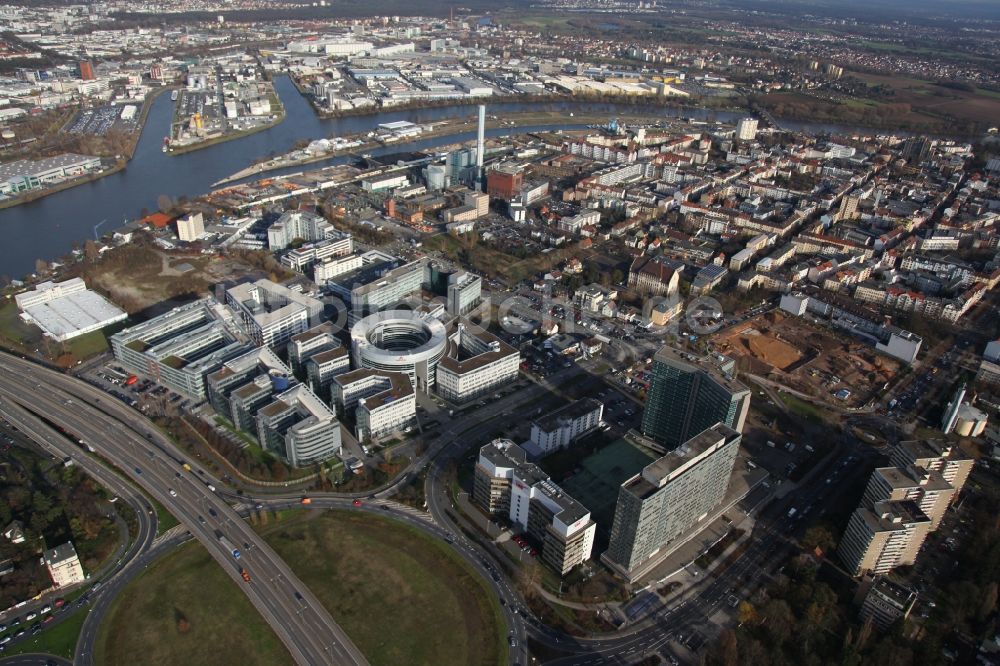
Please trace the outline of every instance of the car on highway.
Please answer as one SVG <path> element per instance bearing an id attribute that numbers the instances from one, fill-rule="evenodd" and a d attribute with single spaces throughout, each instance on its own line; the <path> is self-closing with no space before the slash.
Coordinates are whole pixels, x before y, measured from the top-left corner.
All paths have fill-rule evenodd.
<path id="1" fill-rule="evenodd" d="M 141 468 L 137 467 L 135 467 L 134 470 L 136 474 L 141 475 L 142 473 L 142 472 Z"/>
<path id="2" fill-rule="evenodd" d="M 361 502 L 360 499 L 354 499 L 352 503 L 354 507 L 359 507 L 361 506 Z"/>
<path id="3" fill-rule="evenodd" d="M 208 513 L 213 517 L 217 517 L 218 515 L 216 511 L 212 508 L 209 508 Z"/>
<path id="4" fill-rule="evenodd" d="M 36 618 L 38 613 L 34 612 L 30 612 L 24 617 L 25 621 L 30 621 Z"/>
<path id="5" fill-rule="evenodd" d="M 171 488 L 168 488 L 168 490 L 169 494 L 173 497 L 177 497 L 177 494 L 175 490 Z"/>
<path id="6" fill-rule="evenodd" d="M 40 612 L 41 613 L 43 614 L 48 613 L 52 610 L 52 606 L 48 604 L 46 604 L 41 607 Z"/>
<path id="7" fill-rule="evenodd" d="M 312 499 L 308 497 L 303 497 L 300 502 L 300 503 L 304 505 L 308 505 L 312 503 Z"/>

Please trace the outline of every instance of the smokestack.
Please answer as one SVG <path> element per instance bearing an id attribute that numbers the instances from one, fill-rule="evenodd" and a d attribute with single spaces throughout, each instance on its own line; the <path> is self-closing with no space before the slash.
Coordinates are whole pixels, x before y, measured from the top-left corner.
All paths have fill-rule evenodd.
<path id="1" fill-rule="evenodd" d="M 481 191 L 482 187 L 482 180 L 485 145 L 485 119 L 486 105 L 479 105 L 478 110 L 478 127 L 477 150 L 476 162 L 477 168 L 475 182 L 477 191 Z"/>

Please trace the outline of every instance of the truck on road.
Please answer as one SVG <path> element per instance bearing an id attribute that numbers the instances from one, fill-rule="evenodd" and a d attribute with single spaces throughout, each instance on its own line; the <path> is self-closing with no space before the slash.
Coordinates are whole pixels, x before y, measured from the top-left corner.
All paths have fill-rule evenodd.
<path id="1" fill-rule="evenodd" d="M 239 559 L 241 556 L 241 552 L 224 536 L 220 530 L 216 530 L 216 534 L 217 538 L 222 545 L 230 552 L 235 559 Z"/>

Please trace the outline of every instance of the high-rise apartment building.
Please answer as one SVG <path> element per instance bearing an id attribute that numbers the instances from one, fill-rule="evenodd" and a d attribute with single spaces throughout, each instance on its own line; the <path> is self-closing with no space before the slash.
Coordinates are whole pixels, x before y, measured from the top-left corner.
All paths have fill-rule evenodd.
<path id="1" fill-rule="evenodd" d="M 929 470 L 939 472 L 943 478 L 955 488 L 957 496 L 961 491 L 973 467 L 974 460 L 963 455 L 959 449 L 942 440 L 912 440 L 900 442 L 890 453 L 890 462 L 899 467 L 914 465 Z"/>
<path id="2" fill-rule="evenodd" d="M 624 482 L 620 488 L 608 549 L 602 556 L 602 561 L 613 570 L 628 579 L 633 580 L 645 574 L 684 541 L 702 521 L 707 521 L 725 497 L 741 440 L 741 433 L 724 424 L 717 422 L 644 468 L 641 473 Z"/>
<path id="3" fill-rule="evenodd" d="M 268 247 L 272 250 L 280 250 L 285 248 L 295 240 L 300 240 L 308 242 L 316 242 L 335 237 L 341 236 L 329 222 L 317 214 L 306 211 L 290 210 L 282 214 L 277 221 L 267 229 Z"/>
<path id="4" fill-rule="evenodd" d="M 177 219 L 176 223 L 178 238 L 180 241 L 191 242 L 198 240 L 205 232 L 203 214 L 199 213 L 193 213 Z"/>
<path id="5" fill-rule="evenodd" d="M 750 391 L 731 376 L 726 368 L 732 365 L 720 363 L 716 357 L 700 357 L 664 346 L 654 356 L 652 370 L 653 379 L 647 396 L 642 425 L 642 433 L 672 449 L 717 423 L 722 423 L 741 432 L 749 409 Z"/>
<path id="6" fill-rule="evenodd" d="M 849 574 L 857 576 L 867 573 L 886 574 L 896 567 L 913 564 L 927 535 L 931 530 L 931 521 L 912 500 L 876 502 L 872 507 L 860 507 L 852 514 L 837 551 Z"/>
<path id="7" fill-rule="evenodd" d="M 738 121 L 735 133 L 736 139 L 740 141 L 755 141 L 758 125 L 758 121 L 756 118 L 748 117 Z"/>
<path id="8" fill-rule="evenodd" d="M 939 440 L 901 442 L 890 451 L 890 461 L 896 466 L 876 469 L 873 473 L 859 507 L 852 516 L 838 549 L 840 557 L 849 572 L 856 576 L 868 573 L 883 574 L 898 566 L 914 563 L 927 534 L 939 526 L 948 507 L 960 493 L 971 470 L 973 461 L 962 456 L 958 450 Z"/>

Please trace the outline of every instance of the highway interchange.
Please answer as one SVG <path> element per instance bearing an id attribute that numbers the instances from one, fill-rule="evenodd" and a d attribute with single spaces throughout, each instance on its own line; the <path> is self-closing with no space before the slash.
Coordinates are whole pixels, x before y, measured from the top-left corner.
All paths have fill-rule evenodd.
<path id="1" fill-rule="evenodd" d="M 182 533 L 152 545 L 156 530 L 155 512 L 127 481 L 27 411 L 34 411 L 83 439 L 177 517 L 240 586 L 287 646 L 298 663 L 365 663 L 364 658 L 310 592 L 226 500 L 245 509 L 247 500 L 273 510 L 299 504 L 300 495 L 268 495 L 252 500 L 223 488 L 220 482 L 182 454 L 140 414 L 81 381 L 10 356 L 0 354 L 0 413 L 44 447 L 59 456 L 70 456 L 142 515 L 139 535 L 94 600 L 80 638 L 74 663 L 90 664 L 98 627 L 115 595 L 149 563 L 188 537 Z M 529 664 L 529 639 L 565 656 L 549 662 L 555 664 L 629 663 L 657 651 L 669 655 L 667 641 L 681 640 L 707 625 L 732 592 L 762 579 L 792 546 L 787 538 L 796 525 L 785 513 L 788 506 L 813 506 L 832 488 L 825 484 L 810 484 L 764 510 L 745 552 L 718 576 L 702 582 L 681 599 L 656 608 L 645 618 L 615 634 L 578 639 L 543 625 L 532 617 L 503 569 L 500 551 L 492 544 L 469 539 L 448 513 L 452 503 L 441 474 L 450 460 L 463 460 L 472 444 L 496 435 L 525 404 L 535 407 L 554 399 L 554 384 L 578 371 L 575 367 L 488 404 L 469 417 L 450 422 L 428 448 L 397 479 L 355 507 L 353 499 L 364 495 L 312 494 L 311 509 L 338 508 L 378 512 L 414 526 L 450 545 L 488 582 L 501 602 L 511 641 L 510 664 Z M 429 463 L 427 494 L 428 515 L 389 501 L 390 496 Z M 237 561 L 219 540 L 214 530 L 220 530 L 242 553 Z M 239 573 L 244 566 L 251 574 L 251 582 L 245 583 Z"/>
<path id="2" fill-rule="evenodd" d="M 0 399 L 40 413 L 97 450 L 100 455 L 112 461 L 132 480 L 175 515 L 241 587 L 299 664 L 366 664 L 366 660 L 307 587 L 298 580 L 290 569 L 230 506 L 208 487 L 218 483 L 194 462 L 188 461 L 156 428 L 137 413 L 80 381 L 8 355 L 0 355 Z M 76 663 L 90 663 L 91 654 L 78 654 Z M 241 552 L 238 561 L 220 535 Z M 63 455 L 69 455 L 72 445 L 67 441 L 61 445 Z M 244 582 L 240 572 L 244 568 L 250 573 L 250 582 Z M 191 469 L 190 473 L 182 466 L 186 463 Z"/>

